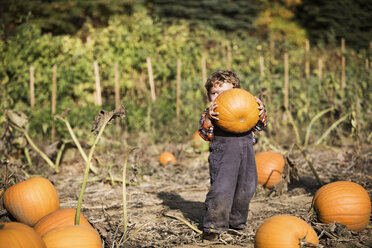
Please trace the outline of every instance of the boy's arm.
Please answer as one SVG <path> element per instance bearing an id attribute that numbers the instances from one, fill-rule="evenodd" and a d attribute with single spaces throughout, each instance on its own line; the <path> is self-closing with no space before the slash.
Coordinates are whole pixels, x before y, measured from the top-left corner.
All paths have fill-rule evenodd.
<path id="1" fill-rule="evenodd" d="M 259 115 L 259 119 L 256 125 L 253 129 L 253 131 L 260 131 L 264 130 L 267 126 L 268 121 L 267 114 L 266 110 L 261 100 L 256 97 L 256 100 L 259 105 L 260 114 Z"/>
<path id="2" fill-rule="evenodd" d="M 214 135 L 213 131 L 214 127 L 210 119 L 207 117 L 209 109 L 207 108 L 203 113 L 201 116 L 199 123 L 199 134 L 203 139 L 207 141 L 211 141 L 212 140 Z"/>

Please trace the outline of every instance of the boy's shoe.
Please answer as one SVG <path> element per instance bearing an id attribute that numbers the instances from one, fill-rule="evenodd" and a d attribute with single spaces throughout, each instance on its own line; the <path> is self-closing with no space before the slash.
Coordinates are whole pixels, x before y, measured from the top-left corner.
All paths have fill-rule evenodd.
<path id="1" fill-rule="evenodd" d="M 230 229 L 237 230 L 244 230 L 246 226 L 245 224 L 240 224 L 236 226 L 229 226 Z"/>
<path id="2" fill-rule="evenodd" d="M 219 235 L 218 233 L 209 231 L 204 231 L 202 235 L 203 242 L 205 241 L 209 242 L 213 242 L 218 241 Z"/>

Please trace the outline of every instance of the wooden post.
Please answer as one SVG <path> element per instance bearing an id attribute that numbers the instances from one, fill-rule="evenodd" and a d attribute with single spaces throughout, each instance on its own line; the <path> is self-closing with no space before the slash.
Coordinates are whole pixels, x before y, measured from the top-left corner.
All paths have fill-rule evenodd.
<path id="1" fill-rule="evenodd" d="M 232 56 L 231 45 L 229 41 L 228 45 L 227 58 L 227 70 L 231 70 L 231 64 Z"/>
<path id="2" fill-rule="evenodd" d="M 203 86 L 206 82 L 207 80 L 207 76 L 206 61 L 206 53 L 204 52 L 202 56 L 202 76 Z"/>
<path id="3" fill-rule="evenodd" d="M 318 76 L 319 80 L 322 80 L 322 75 L 323 65 L 322 58 L 319 58 L 318 61 Z"/>
<path id="4" fill-rule="evenodd" d="M 269 43 L 270 47 L 270 71 L 273 72 L 273 67 L 275 66 L 273 66 L 275 62 L 275 43 L 273 38 L 271 36 L 270 41 L 270 45 Z"/>
<path id="5" fill-rule="evenodd" d="M 57 66 L 56 63 L 53 67 L 53 72 L 52 85 L 52 89 L 51 114 L 54 115 L 56 114 L 56 110 L 57 92 Z M 51 138 L 52 144 L 55 140 L 56 131 L 55 128 L 55 122 L 53 119 L 52 126 L 51 134 Z"/>
<path id="6" fill-rule="evenodd" d="M 341 71 L 342 69 L 341 76 L 341 91 L 344 91 L 345 85 L 345 73 L 346 59 L 344 55 L 345 51 L 345 40 L 343 37 L 341 40 L 341 52 L 342 56 L 341 61 Z"/>
<path id="7" fill-rule="evenodd" d="M 180 114 L 181 100 L 181 72 L 182 64 L 180 59 L 177 59 L 177 77 L 176 81 L 177 85 L 176 100 L 176 109 L 177 123 L 179 123 Z"/>
<path id="8" fill-rule="evenodd" d="M 35 104 L 35 94 L 34 90 L 35 92 L 34 83 L 34 66 L 30 66 L 30 107 L 32 108 Z"/>
<path id="9" fill-rule="evenodd" d="M 310 73 L 310 57 L 309 59 L 310 55 L 310 43 L 308 39 L 306 39 L 305 48 L 305 76 L 308 77 Z"/>
<path id="10" fill-rule="evenodd" d="M 288 109 L 289 101 L 289 77 L 288 72 L 289 68 L 288 61 L 288 54 L 286 51 L 284 54 L 284 105 L 285 109 Z"/>
<path id="11" fill-rule="evenodd" d="M 367 57 L 365 60 L 365 67 L 366 71 L 369 71 L 369 60 Z"/>
<path id="12" fill-rule="evenodd" d="M 115 73 L 115 106 L 117 109 L 120 104 L 120 96 L 119 79 L 118 62 L 115 62 L 115 69 L 114 67 Z"/>
<path id="13" fill-rule="evenodd" d="M 264 58 L 261 54 L 259 58 L 260 62 L 260 76 L 263 77 L 265 76 L 264 69 Z"/>
<path id="14" fill-rule="evenodd" d="M 101 106 L 102 104 L 101 92 L 101 88 L 99 74 L 98 62 L 96 61 L 94 61 L 94 69 L 95 75 L 96 91 L 96 105 Z"/>
<path id="15" fill-rule="evenodd" d="M 148 73 L 149 80 L 151 93 L 151 98 L 152 102 L 155 102 L 156 101 L 155 86 L 153 76 L 151 61 L 150 57 L 147 57 L 146 59 L 147 63 Z"/>

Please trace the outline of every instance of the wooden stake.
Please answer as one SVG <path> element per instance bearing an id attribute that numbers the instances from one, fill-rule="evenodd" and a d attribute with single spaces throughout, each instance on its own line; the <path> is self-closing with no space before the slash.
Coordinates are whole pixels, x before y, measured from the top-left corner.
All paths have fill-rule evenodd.
<path id="1" fill-rule="evenodd" d="M 202 56 L 202 76 L 203 86 L 206 82 L 207 80 L 207 76 L 206 61 L 206 53 L 204 52 Z"/>
<path id="2" fill-rule="evenodd" d="M 114 67 L 115 73 L 115 107 L 118 108 L 120 104 L 120 96 L 119 79 L 118 62 L 115 62 L 115 69 Z"/>
<path id="3" fill-rule="evenodd" d="M 310 44 L 309 40 L 306 39 L 305 52 L 305 73 L 306 77 L 308 77 L 310 73 L 310 60 L 309 62 L 310 58 L 309 59 L 310 55 Z"/>
<path id="4" fill-rule="evenodd" d="M 148 73 L 149 81 L 150 85 L 151 95 L 152 102 L 155 102 L 156 101 L 155 86 L 153 76 L 151 61 L 150 57 L 147 57 L 146 59 L 147 63 Z"/>
<path id="5" fill-rule="evenodd" d="M 259 59 L 260 61 L 260 76 L 263 77 L 265 76 L 264 71 L 264 58 L 261 54 Z"/>
<path id="6" fill-rule="evenodd" d="M 341 52 L 342 56 L 341 61 L 341 71 L 342 69 L 341 76 L 341 91 L 344 91 L 345 85 L 345 73 L 346 59 L 344 55 L 345 51 L 345 40 L 343 37 L 341 40 Z"/>
<path id="7" fill-rule="evenodd" d="M 96 91 L 96 105 L 101 106 L 102 104 L 101 92 L 101 88 L 99 74 L 98 62 L 96 61 L 94 61 L 94 69 L 95 75 Z"/>
<path id="8" fill-rule="evenodd" d="M 289 75 L 288 71 L 289 67 L 288 62 L 288 54 L 286 51 L 284 54 L 284 105 L 285 109 L 288 109 L 289 102 L 288 97 L 289 99 Z"/>
<path id="9" fill-rule="evenodd" d="M 341 65 L 342 69 L 341 67 L 342 70 L 341 75 L 341 91 L 344 91 L 345 85 L 345 71 L 346 63 L 346 59 L 344 55 L 342 55 Z"/>
<path id="10" fill-rule="evenodd" d="M 30 107 L 32 108 L 35 104 L 35 100 L 34 79 L 34 66 L 30 66 Z"/>
<path id="11" fill-rule="evenodd" d="M 365 60 L 365 67 L 368 72 L 369 70 L 369 60 L 367 57 Z"/>
<path id="12" fill-rule="evenodd" d="M 231 64 L 232 56 L 231 52 L 232 53 L 231 49 L 231 45 L 229 42 L 228 46 L 227 57 L 227 70 L 231 70 Z"/>
<path id="13" fill-rule="evenodd" d="M 181 103 L 181 72 L 182 64 L 180 59 L 177 59 L 177 80 L 176 78 L 177 84 L 176 101 L 176 113 L 178 124 L 179 122 L 180 113 Z"/>
<path id="14" fill-rule="evenodd" d="M 270 41 L 270 71 L 273 72 L 273 66 L 275 62 L 275 42 L 273 38 L 271 36 Z"/>
<path id="15" fill-rule="evenodd" d="M 318 61 L 318 76 L 319 80 L 322 80 L 322 75 L 323 65 L 322 58 L 319 58 Z"/>
<path id="16" fill-rule="evenodd" d="M 52 88 L 52 96 L 51 113 L 53 115 L 55 115 L 56 111 L 57 92 L 57 65 L 54 65 L 53 67 L 53 71 Z M 56 132 L 55 127 L 55 122 L 53 119 L 52 126 L 51 134 L 51 138 L 52 144 L 55 140 L 55 136 Z"/>

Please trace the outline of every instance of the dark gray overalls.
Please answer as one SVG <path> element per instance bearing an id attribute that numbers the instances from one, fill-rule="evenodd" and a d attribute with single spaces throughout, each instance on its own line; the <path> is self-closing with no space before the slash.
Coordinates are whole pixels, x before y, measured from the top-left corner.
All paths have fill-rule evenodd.
<path id="1" fill-rule="evenodd" d="M 224 132 L 215 125 L 214 136 L 210 144 L 209 166 L 211 186 L 205 200 L 206 212 L 203 222 L 204 231 L 224 232 L 229 228 L 240 229 L 244 229 L 248 216 L 249 204 L 255 192 L 257 184 L 257 172 L 253 147 L 254 138 L 251 131 L 241 134 L 236 134 Z"/>

